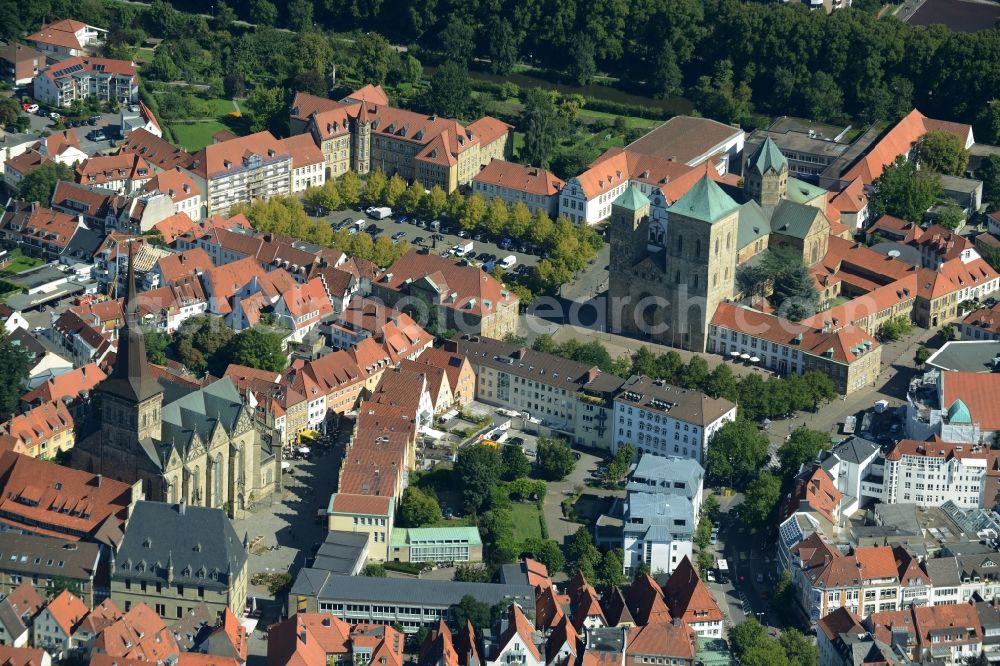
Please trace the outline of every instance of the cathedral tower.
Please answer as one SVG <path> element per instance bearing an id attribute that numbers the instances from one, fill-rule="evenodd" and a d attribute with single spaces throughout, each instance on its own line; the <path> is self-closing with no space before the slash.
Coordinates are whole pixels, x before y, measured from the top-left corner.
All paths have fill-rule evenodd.
<path id="1" fill-rule="evenodd" d="M 159 440 L 161 433 L 163 391 L 160 385 L 149 373 L 143 336 L 140 326 L 135 284 L 133 250 L 130 245 L 127 281 L 127 293 L 123 306 L 125 325 L 119 330 L 117 355 L 110 376 L 94 388 L 101 398 L 101 435 L 105 442 L 123 450 L 138 448 L 140 440 Z"/>
<path id="2" fill-rule="evenodd" d="M 781 200 L 785 198 L 788 180 L 788 162 L 771 138 L 767 137 L 747 161 L 744 177 L 744 191 L 752 198 L 766 211 L 775 208 Z"/>

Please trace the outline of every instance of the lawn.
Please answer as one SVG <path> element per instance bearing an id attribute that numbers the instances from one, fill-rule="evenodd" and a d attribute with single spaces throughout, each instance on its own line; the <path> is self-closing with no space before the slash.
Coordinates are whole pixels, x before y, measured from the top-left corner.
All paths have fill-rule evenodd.
<path id="1" fill-rule="evenodd" d="M 40 259 L 24 255 L 19 249 L 15 249 L 10 253 L 11 263 L 3 269 L 3 273 L 13 274 L 17 274 L 46 263 Z"/>
<path id="2" fill-rule="evenodd" d="M 512 509 L 514 528 L 514 537 L 515 541 L 519 542 L 532 537 L 541 538 L 540 517 L 540 512 L 537 506 L 533 503 L 514 503 Z"/>
<path id="3" fill-rule="evenodd" d="M 211 143 L 213 135 L 220 131 L 229 129 L 224 123 L 214 120 L 205 120 L 203 121 L 176 121 L 169 124 L 170 129 L 178 143 L 186 150 L 193 153 Z"/>

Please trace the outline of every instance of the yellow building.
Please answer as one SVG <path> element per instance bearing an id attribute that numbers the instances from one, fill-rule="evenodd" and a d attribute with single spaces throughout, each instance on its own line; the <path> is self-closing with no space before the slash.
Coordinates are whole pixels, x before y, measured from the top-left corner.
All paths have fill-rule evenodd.
<path id="1" fill-rule="evenodd" d="M 368 535 L 368 556 L 370 561 L 385 561 L 389 559 L 390 551 L 390 544 L 394 513 L 393 498 L 388 496 L 363 495 L 339 493 L 334 493 L 331 497 L 327 512 L 329 531 L 364 533 Z"/>

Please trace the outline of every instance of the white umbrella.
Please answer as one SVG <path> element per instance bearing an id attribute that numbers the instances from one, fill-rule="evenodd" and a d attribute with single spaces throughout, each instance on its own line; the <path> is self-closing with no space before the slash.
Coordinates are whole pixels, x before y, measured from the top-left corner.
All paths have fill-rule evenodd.
<path id="1" fill-rule="evenodd" d="M 309 447 L 298 447 L 298 452 L 303 454 L 307 454 L 311 452 Z"/>
<path id="2" fill-rule="evenodd" d="M 740 352 L 735 350 L 731 352 L 730 351 L 730 355 L 734 357 L 738 357 L 740 356 Z"/>
<path id="3" fill-rule="evenodd" d="M 745 353 L 742 353 L 740 357 L 744 360 L 748 360 L 751 358 L 749 354 Z"/>
<path id="4" fill-rule="evenodd" d="M 760 362 L 760 358 L 759 358 L 755 356 L 749 359 L 751 362 L 756 363 Z"/>
<path id="5" fill-rule="evenodd" d="M 284 470 L 291 468 L 291 464 L 290 463 L 286 461 L 282 461 L 281 464 L 281 469 Z"/>

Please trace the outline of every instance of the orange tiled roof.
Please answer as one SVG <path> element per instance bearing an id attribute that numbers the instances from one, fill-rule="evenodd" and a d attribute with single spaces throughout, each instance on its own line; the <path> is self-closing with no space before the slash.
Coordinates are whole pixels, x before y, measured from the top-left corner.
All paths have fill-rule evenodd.
<path id="1" fill-rule="evenodd" d="M 625 661 L 627 666 L 638 663 L 646 662 L 635 657 L 653 657 L 676 658 L 693 661 L 695 652 L 693 631 L 684 621 L 677 622 L 656 622 L 628 629 L 626 638 Z"/>
<path id="2" fill-rule="evenodd" d="M 45 164 L 52 163 L 53 161 L 34 150 L 28 150 L 23 153 L 15 157 L 8 159 L 4 164 L 4 168 L 18 173 L 23 177 L 33 172 Z"/>
<path id="3" fill-rule="evenodd" d="M 709 622 L 720 622 L 726 618 L 708 588 L 695 570 L 689 558 L 685 555 L 668 580 L 663 590 L 665 599 L 673 617 L 680 618 L 689 624 Z"/>
<path id="4" fill-rule="evenodd" d="M 983 307 L 972 312 L 963 319 L 963 324 L 969 326 L 976 327 L 991 333 L 1000 333 L 1000 303 L 990 307 Z"/>
<path id="5" fill-rule="evenodd" d="M 18 444 L 29 450 L 36 449 L 43 442 L 62 433 L 73 430 L 74 422 L 65 404 L 60 399 L 50 402 L 45 402 L 21 414 L 16 415 L 6 422 L 0 425 L 0 441 L 4 450 L 14 450 Z"/>
<path id="6" fill-rule="evenodd" d="M 157 261 L 163 284 L 169 285 L 210 270 L 215 268 L 210 256 L 202 248 L 194 248 L 178 253 L 165 256 Z"/>
<path id="7" fill-rule="evenodd" d="M 908 243 L 920 238 L 923 233 L 923 229 L 918 225 L 912 222 L 889 215 L 883 215 L 870 227 L 866 230 L 868 234 L 873 234 L 880 231 L 886 233 L 894 238 L 898 238 L 901 242 Z"/>
<path id="8" fill-rule="evenodd" d="M 70 49 L 79 49 L 84 48 L 75 34 L 78 30 L 86 28 L 85 24 L 69 19 L 62 19 L 42 26 L 38 31 L 27 36 L 26 41 L 57 46 Z"/>
<path id="9" fill-rule="evenodd" d="M 554 196 L 565 186 L 565 182 L 550 172 L 540 168 L 521 165 L 494 158 L 490 163 L 479 172 L 473 180 L 478 183 L 515 190 L 519 192 L 541 196 Z"/>
<path id="10" fill-rule="evenodd" d="M 86 615 L 88 610 L 83 601 L 68 590 L 64 590 L 48 603 L 46 608 L 54 621 L 67 636 L 71 636 L 75 628 Z"/>
<path id="11" fill-rule="evenodd" d="M 164 662 L 179 655 L 180 649 L 172 632 L 154 610 L 141 601 L 113 623 L 104 628 L 94 641 L 94 652 L 130 659 L 141 659 L 148 662 Z"/>
<path id="12" fill-rule="evenodd" d="M 202 194 L 200 188 L 187 172 L 179 168 L 160 172 L 143 185 L 143 190 L 147 192 L 160 192 L 168 195 L 175 204 Z"/>
<path id="13" fill-rule="evenodd" d="M 174 145 L 150 132 L 144 128 L 140 128 L 129 133 L 119 146 L 119 152 L 137 154 L 161 170 L 165 171 L 180 167 L 187 169 L 193 166 L 195 159 L 192 155 L 183 149 Z"/>
<path id="14" fill-rule="evenodd" d="M 221 143 L 210 144 L 197 154 L 203 161 L 194 169 L 198 174 L 211 180 L 229 175 L 243 169 L 244 161 L 256 156 L 264 163 L 280 161 L 291 158 L 288 149 L 267 130 Z"/>
<path id="15" fill-rule="evenodd" d="M 389 514 L 392 498 L 387 496 L 364 495 L 336 493 L 331 504 L 331 510 L 336 513 L 371 515 L 377 515 L 384 516 Z"/>
<path id="16" fill-rule="evenodd" d="M 94 363 L 89 363 L 84 366 L 51 378 L 31 391 L 21 397 L 22 401 L 32 404 L 39 402 L 47 402 L 61 399 L 65 397 L 75 398 L 83 392 L 92 390 L 94 386 L 105 378 L 106 374 Z"/>
<path id="17" fill-rule="evenodd" d="M 507 133 L 514 127 L 492 116 L 485 116 L 468 124 L 468 129 L 479 138 L 481 146 L 486 146 Z"/>
<path id="18" fill-rule="evenodd" d="M 996 409 L 1000 402 L 1000 375 L 993 373 L 961 372 L 942 372 L 940 381 L 943 383 L 942 402 L 945 409 L 951 406 L 956 400 L 961 399 L 969 409 L 974 422 L 978 422 L 983 431 L 1000 431 L 1000 410 Z"/>
<path id="19" fill-rule="evenodd" d="M 514 635 L 518 635 L 531 655 L 538 661 L 542 661 L 541 655 L 532 638 L 533 628 L 518 604 L 512 603 L 507 613 L 508 619 L 508 624 L 506 629 L 499 638 L 498 642 L 499 646 L 503 647 L 509 644 Z"/>
<path id="20" fill-rule="evenodd" d="M 625 597 L 628 612 L 637 623 L 642 625 L 654 622 L 666 622 L 673 619 L 663 597 L 663 591 L 651 576 L 645 575 L 636 580 L 630 585 Z"/>
<path id="21" fill-rule="evenodd" d="M 322 282 L 319 278 L 315 278 L 303 284 L 296 284 L 281 294 L 281 298 L 288 312 L 296 321 L 312 312 L 316 312 L 313 318 L 322 318 L 332 313 L 333 309 Z"/>
<path id="22" fill-rule="evenodd" d="M 784 508 L 782 512 L 782 520 L 786 519 L 801 508 L 804 503 L 809 509 L 819 513 L 831 522 L 837 523 L 837 511 L 842 498 L 842 494 L 828 473 L 822 467 L 816 466 L 804 476 L 796 478 L 794 489 L 786 499 Z"/>
<path id="23" fill-rule="evenodd" d="M 291 107 L 291 117 L 303 121 L 307 120 L 315 113 L 331 109 L 342 107 L 343 103 L 302 92 L 297 92 L 293 100 Z"/>
<path id="24" fill-rule="evenodd" d="M 313 139 L 312 135 L 305 133 L 282 139 L 279 142 L 291 156 L 292 160 L 292 168 L 296 169 L 311 165 L 320 164 L 324 162 L 324 158 L 322 153 Z"/>
<path id="25" fill-rule="evenodd" d="M 117 180 L 147 180 L 152 178 L 153 174 L 151 165 L 142 157 L 135 153 L 119 153 L 114 155 L 98 156 L 90 157 L 75 168 L 77 182 L 92 185 L 102 186 Z"/>

